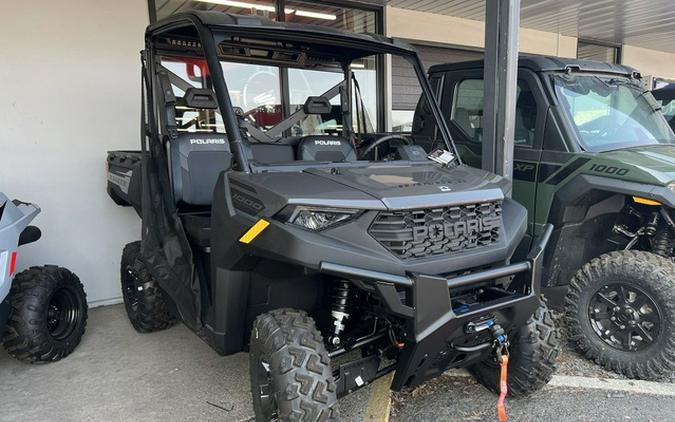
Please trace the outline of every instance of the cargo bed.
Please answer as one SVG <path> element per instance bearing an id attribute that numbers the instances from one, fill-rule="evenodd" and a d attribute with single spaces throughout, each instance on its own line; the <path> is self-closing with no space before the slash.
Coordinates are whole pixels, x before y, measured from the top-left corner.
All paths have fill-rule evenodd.
<path id="1" fill-rule="evenodd" d="M 134 151 L 122 150 L 120 151 L 109 151 L 107 157 L 107 191 L 112 200 L 118 205 L 123 206 L 133 206 L 140 216 L 141 208 L 141 165 L 142 151 Z"/>

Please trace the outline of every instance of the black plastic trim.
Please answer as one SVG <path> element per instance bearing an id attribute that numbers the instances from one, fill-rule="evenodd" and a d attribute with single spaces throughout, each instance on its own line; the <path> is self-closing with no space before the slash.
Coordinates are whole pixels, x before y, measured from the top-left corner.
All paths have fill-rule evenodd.
<path id="1" fill-rule="evenodd" d="M 525 322 L 538 305 L 541 280 L 542 257 L 554 227 L 548 223 L 539 237 L 534 243 L 525 261 L 473 273 L 449 279 L 441 276 L 421 274 L 410 274 L 406 277 L 324 262 L 320 266 L 321 272 L 348 278 L 364 279 L 374 281 L 376 290 L 391 313 L 408 319 L 413 331 L 407 335 L 405 344 L 398 361 L 392 388 L 398 390 L 404 387 L 417 385 L 441 373 L 450 362 L 446 365 L 435 362 L 432 355 L 451 347 L 453 351 L 472 354 L 472 359 L 479 359 L 489 349 L 485 344 L 462 346 L 458 347 L 447 344 L 448 337 L 463 329 L 463 325 L 478 318 L 489 317 L 495 313 L 503 312 L 512 315 L 510 323 L 517 327 Z M 524 291 L 510 291 L 500 298 L 476 307 L 465 313 L 456 314 L 452 308 L 451 288 L 454 288 L 515 275 L 527 273 L 528 285 Z M 401 295 L 397 294 L 396 286 L 411 289 L 414 304 L 412 307 L 402 303 Z"/>

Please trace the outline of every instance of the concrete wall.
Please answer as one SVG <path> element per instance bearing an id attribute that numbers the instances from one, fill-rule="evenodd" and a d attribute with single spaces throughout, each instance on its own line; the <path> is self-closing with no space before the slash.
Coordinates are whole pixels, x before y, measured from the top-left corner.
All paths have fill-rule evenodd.
<path id="1" fill-rule="evenodd" d="M 622 50 L 622 63 L 636 68 L 645 76 L 649 75 L 657 77 L 661 77 L 671 79 L 675 79 L 675 54 L 637 47 L 627 45 L 623 45 Z"/>
<path id="2" fill-rule="evenodd" d="M 386 11 L 386 24 L 388 36 L 452 45 L 460 47 L 484 48 L 484 22 L 443 15 L 438 15 L 387 6 Z M 520 34 L 520 51 L 525 53 L 547 55 L 553 55 L 563 57 L 576 57 L 577 42 L 576 38 L 565 36 L 555 33 L 540 31 L 521 27 Z"/>
<path id="3" fill-rule="evenodd" d="M 38 0 L 27 2 L 0 2 L 0 50 L 2 54 L 0 116 L 0 188 L 8 196 L 39 204 L 43 211 L 34 222 L 43 230 L 43 238 L 36 244 L 21 248 L 18 265 L 22 268 L 47 263 L 67 266 L 84 281 L 90 302 L 97 304 L 120 300 L 119 260 L 123 244 L 140 237 L 140 222 L 132 211 L 115 206 L 105 194 L 105 156 L 108 149 L 138 149 L 139 125 L 139 52 L 143 44 L 143 31 L 148 22 L 147 2 L 143 0 L 125 0 L 107 1 L 73 0 L 61 1 Z"/>

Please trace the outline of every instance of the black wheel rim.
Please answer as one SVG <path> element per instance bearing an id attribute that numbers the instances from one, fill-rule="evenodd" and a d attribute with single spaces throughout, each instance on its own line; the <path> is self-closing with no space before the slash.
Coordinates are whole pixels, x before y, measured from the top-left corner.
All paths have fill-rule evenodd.
<path id="1" fill-rule="evenodd" d="M 265 421 L 274 421 L 278 420 L 278 409 L 273 389 L 272 379 L 269 369 L 269 365 L 265 360 L 261 358 L 258 363 L 256 372 L 256 376 L 254 390 L 260 403 L 260 407 L 262 411 Z"/>
<path id="2" fill-rule="evenodd" d="M 63 341 L 67 339 L 74 332 L 81 317 L 81 308 L 77 294 L 68 288 L 60 288 L 53 293 L 50 299 L 47 309 L 47 324 L 48 332 L 54 340 Z"/>
<path id="3" fill-rule="evenodd" d="M 593 295 L 589 304 L 589 317 L 591 325 L 596 334 L 608 345 L 622 351 L 633 352 L 644 350 L 657 341 L 662 326 L 661 317 L 661 311 L 658 305 L 646 291 L 632 284 L 620 282 L 603 286 Z"/>
<path id="4" fill-rule="evenodd" d="M 129 310 L 133 313 L 135 313 L 138 307 L 140 295 L 139 294 L 139 287 L 138 278 L 132 268 L 129 266 L 125 269 L 124 286 L 123 285 L 124 290 L 125 302 Z"/>

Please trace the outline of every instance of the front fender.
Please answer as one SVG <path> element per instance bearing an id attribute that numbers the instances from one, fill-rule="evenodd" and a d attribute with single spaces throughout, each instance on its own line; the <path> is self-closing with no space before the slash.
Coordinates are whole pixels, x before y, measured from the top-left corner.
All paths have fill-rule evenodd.
<path id="1" fill-rule="evenodd" d="M 548 222 L 553 223 L 555 227 L 559 227 L 566 223 L 573 222 L 568 220 L 568 214 L 565 212 L 572 206 L 578 205 L 586 195 L 593 191 L 599 191 L 626 195 L 627 196 L 638 196 L 660 202 L 668 207 L 675 208 L 675 193 L 666 187 L 627 181 L 605 177 L 586 174 L 580 174 L 555 193 L 548 220 Z"/>

